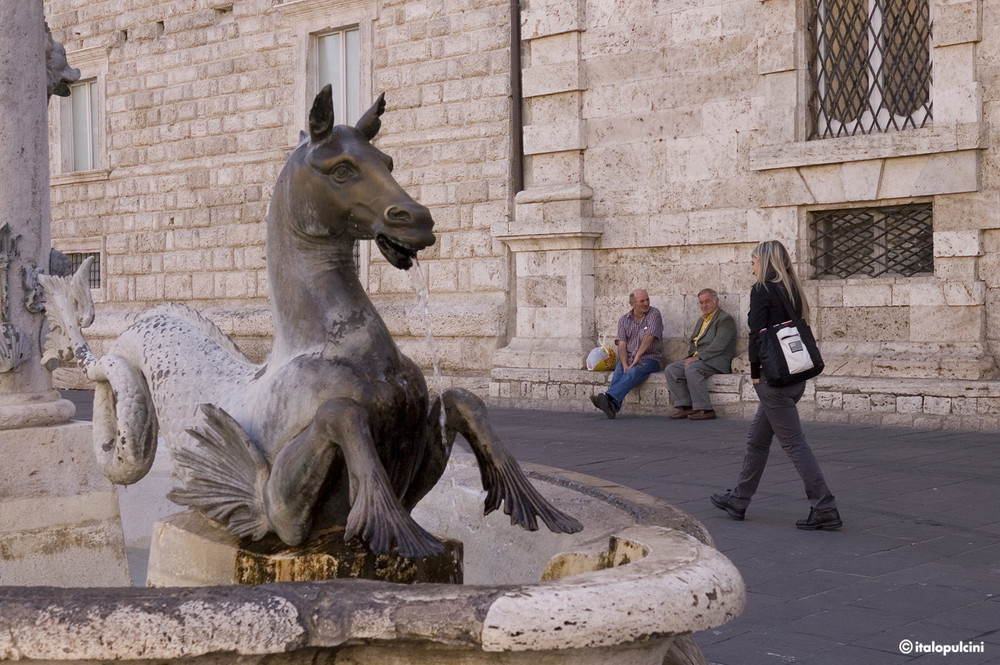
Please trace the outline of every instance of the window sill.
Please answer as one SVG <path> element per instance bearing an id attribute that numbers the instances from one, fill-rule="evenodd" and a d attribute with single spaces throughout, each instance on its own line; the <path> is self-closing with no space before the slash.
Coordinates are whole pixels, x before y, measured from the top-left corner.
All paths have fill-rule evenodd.
<path id="1" fill-rule="evenodd" d="M 931 127 L 889 133 L 795 142 L 752 148 L 750 156 L 750 168 L 755 171 L 790 168 L 952 152 L 987 148 L 988 142 L 988 124 L 984 122 L 938 127 Z"/>
<path id="2" fill-rule="evenodd" d="M 51 176 L 50 183 L 54 186 L 110 180 L 110 170 L 102 169 L 97 170 L 79 171 L 55 175 Z"/>

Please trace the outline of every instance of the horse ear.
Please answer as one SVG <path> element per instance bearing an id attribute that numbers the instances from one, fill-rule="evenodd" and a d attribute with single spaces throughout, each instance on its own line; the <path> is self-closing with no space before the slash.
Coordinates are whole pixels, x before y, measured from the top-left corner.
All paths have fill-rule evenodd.
<path id="1" fill-rule="evenodd" d="M 331 135 L 334 125 L 334 117 L 331 84 L 326 84 L 316 97 L 309 115 L 309 125 L 312 144 L 319 144 L 325 142 Z"/>
<path id="2" fill-rule="evenodd" d="M 356 129 L 359 131 L 370 141 L 377 135 L 381 125 L 380 116 L 385 112 L 385 99 L 384 93 L 381 93 L 375 102 L 365 113 L 359 120 L 356 125 Z"/>

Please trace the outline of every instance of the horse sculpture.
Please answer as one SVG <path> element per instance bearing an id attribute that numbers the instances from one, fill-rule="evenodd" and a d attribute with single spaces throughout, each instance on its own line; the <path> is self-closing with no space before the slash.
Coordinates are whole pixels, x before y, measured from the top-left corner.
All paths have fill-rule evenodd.
<path id="1" fill-rule="evenodd" d="M 287 545 L 300 545 L 315 530 L 344 525 L 346 539 L 360 537 L 377 554 L 396 550 L 407 558 L 441 553 L 443 545 L 414 521 L 409 512 L 441 477 L 457 433 L 467 438 L 480 468 L 487 514 L 502 506 L 513 522 L 534 531 L 539 517 L 553 532 L 577 532 L 581 523 L 558 510 L 537 492 L 492 430 L 484 403 L 467 390 L 449 389 L 431 401 L 421 369 L 401 353 L 358 279 L 352 248 L 357 239 L 372 239 L 394 268 L 410 269 L 418 251 L 435 243 L 431 213 L 405 193 L 391 175 L 392 160 L 370 144 L 380 128 L 385 103 L 382 95 L 354 126 L 335 126 L 329 85 L 316 96 L 305 133 L 278 178 L 268 210 L 266 247 L 274 326 L 274 348 L 264 364 L 252 363 L 217 327 L 186 306 L 168 305 L 151 310 L 126 329 L 100 359 L 90 349 L 81 331 L 95 318 L 84 266 L 72 277 L 42 276 L 51 331 L 43 358 L 77 362 L 95 383 L 94 448 L 105 475 L 114 483 L 130 484 L 144 477 L 153 462 L 159 432 L 168 447 L 181 483 L 167 495 L 172 501 L 201 511 L 239 537 L 257 540 L 272 531 Z"/>

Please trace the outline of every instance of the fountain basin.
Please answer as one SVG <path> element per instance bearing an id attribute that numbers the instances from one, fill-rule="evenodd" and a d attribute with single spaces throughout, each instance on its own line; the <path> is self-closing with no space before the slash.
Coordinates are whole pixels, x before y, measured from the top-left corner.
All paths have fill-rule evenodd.
<path id="1" fill-rule="evenodd" d="M 707 531 L 692 517 L 646 494 L 577 474 L 524 464 L 533 482 L 555 505 L 580 519 L 586 528 L 578 534 L 529 533 L 512 526 L 502 513 L 482 517 L 482 493 L 472 455 L 456 454 L 443 479 L 413 513 L 418 521 L 437 535 L 461 540 L 465 550 L 465 585 L 406 585 L 358 580 L 156 589 L 132 588 L 72 589 L 9 587 L 0 589 L 0 657 L 68 662 L 96 661 L 196 660 L 210 663 L 288 662 L 319 658 L 330 663 L 372 664 L 435 663 L 516 663 L 551 664 L 698 662 L 700 655 L 687 635 L 722 624 L 740 614 L 745 600 L 744 584 L 734 565 L 713 547 Z"/>

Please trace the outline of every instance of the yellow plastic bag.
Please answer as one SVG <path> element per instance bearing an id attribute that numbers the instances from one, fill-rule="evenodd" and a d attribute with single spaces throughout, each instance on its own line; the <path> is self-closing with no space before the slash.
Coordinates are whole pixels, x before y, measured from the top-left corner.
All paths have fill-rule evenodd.
<path id="1" fill-rule="evenodd" d="M 586 362 L 588 371 L 610 371 L 614 369 L 617 363 L 616 354 L 614 348 L 606 343 L 604 335 L 601 335 L 601 345 L 595 348 L 589 353 Z"/>

